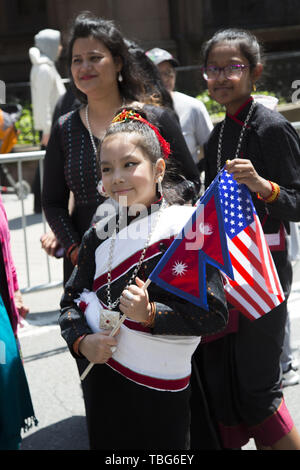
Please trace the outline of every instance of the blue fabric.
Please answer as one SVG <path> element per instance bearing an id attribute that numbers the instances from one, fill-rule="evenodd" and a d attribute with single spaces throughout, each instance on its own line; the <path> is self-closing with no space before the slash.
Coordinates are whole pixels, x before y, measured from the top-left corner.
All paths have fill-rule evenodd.
<path id="1" fill-rule="evenodd" d="M 27 380 L 17 344 L 8 315 L 1 296 L 0 297 L 0 450 L 14 450 L 18 449 L 21 441 L 21 429 L 26 430 L 33 422 L 37 423 L 35 418 Z"/>

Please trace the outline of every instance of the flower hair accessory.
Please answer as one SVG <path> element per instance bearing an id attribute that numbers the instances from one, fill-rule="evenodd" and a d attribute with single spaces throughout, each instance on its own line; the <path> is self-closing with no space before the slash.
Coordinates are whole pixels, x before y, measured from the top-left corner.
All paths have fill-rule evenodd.
<path id="1" fill-rule="evenodd" d="M 151 128 L 155 133 L 158 139 L 163 153 L 164 159 L 168 159 L 169 156 L 171 152 L 170 148 L 170 144 L 163 138 L 156 126 L 155 126 L 145 119 L 139 114 L 135 111 L 133 110 L 129 110 L 123 109 L 112 121 L 112 123 L 119 123 L 126 122 L 132 120 L 137 120 L 145 124 Z"/>

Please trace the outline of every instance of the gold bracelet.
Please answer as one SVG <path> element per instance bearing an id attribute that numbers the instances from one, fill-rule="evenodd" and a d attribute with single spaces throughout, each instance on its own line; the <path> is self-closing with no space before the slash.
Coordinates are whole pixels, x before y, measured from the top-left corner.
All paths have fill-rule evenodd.
<path id="1" fill-rule="evenodd" d="M 156 307 L 155 302 L 150 302 L 150 308 L 151 306 L 150 312 L 146 321 L 147 322 L 143 322 L 143 326 L 151 328 L 152 326 L 153 328 L 155 317 L 156 311 Z"/>
<path id="2" fill-rule="evenodd" d="M 258 192 L 257 195 L 258 199 L 262 200 L 267 203 L 272 203 L 276 201 L 279 196 L 280 192 L 280 188 L 278 184 L 270 181 L 268 180 L 269 184 L 270 183 L 272 190 L 270 195 L 266 198 L 262 197 Z"/>

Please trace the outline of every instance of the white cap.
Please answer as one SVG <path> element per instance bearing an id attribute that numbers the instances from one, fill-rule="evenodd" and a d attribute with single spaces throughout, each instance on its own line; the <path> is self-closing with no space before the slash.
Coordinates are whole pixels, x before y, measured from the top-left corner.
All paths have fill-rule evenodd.
<path id="1" fill-rule="evenodd" d="M 159 48 L 154 48 L 146 52 L 146 55 L 153 61 L 155 65 L 159 65 L 161 63 L 165 61 L 169 61 L 175 67 L 179 66 L 179 62 L 167 51 Z"/>

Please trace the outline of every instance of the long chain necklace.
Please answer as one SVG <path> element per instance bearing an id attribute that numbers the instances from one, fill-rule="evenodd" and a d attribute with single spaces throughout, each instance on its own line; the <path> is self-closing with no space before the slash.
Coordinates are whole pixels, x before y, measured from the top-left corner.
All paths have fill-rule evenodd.
<path id="1" fill-rule="evenodd" d="M 235 154 L 234 159 L 238 158 L 240 151 L 242 142 L 246 128 L 251 116 L 256 104 L 254 100 L 253 100 L 247 116 L 245 120 L 242 128 L 240 134 Z M 222 125 L 220 131 L 218 142 L 217 161 L 217 171 L 218 173 L 221 169 L 222 151 L 222 146 L 223 134 L 226 120 L 226 116 L 222 123 Z"/>
<path id="2" fill-rule="evenodd" d="M 107 290 L 106 288 L 108 306 L 109 310 L 113 310 L 118 304 L 120 300 L 121 296 L 119 296 L 113 303 L 111 297 L 111 277 L 113 256 L 115 247 L 116 236 L 119 229 L 122 225 L 122 220 L 123 218 L 120 214 L 120 217 L 113 234 L 111 238 L 111 241 L 109 249 L 108 269 L 107 278 Z M 141 266 L 150 243 L 153 234 L 158 224 L 162 211 L 166 206 L 164 200 L 157 212 L 155 220 L 152 225 L 152 227 L 148 236 L 140 257 L 138 262 L 126 286 L 123 290 L 127 289 L 133 282 Z M 124 210 L 122 214 L 126 213 Z"/>
<path id="3" fill-rule="evenodd" d="M 88 116 L 88 105 L 87 103 L 85 110 L 85 118 L 87 126 L 87 129 L 89 133 L 90 139 L 95 155 L 96 157 L 98 153 L 94 138 L 91 128 Z M 126 105 L 125 104 L 125 101 L 123 97 L 122 106 Z"/>
<path id="4" fill-rule="evenodd" d="M 100 313 L 100 319 L 99 324 L 100 328 L 111 329 L 110 336 L 114 336 L 115 333 L 120 326 L 122 322 L 126 319 L 126 315 L 124 313 L 120 321 L 119 318 L 119 312 L 111 310 L 119 303 L 121 296 L 116 300 L 112 303 L 111 298 L 111 293 L 110 289 L 111 283 L 112 258 L 114 249 L 117 230 L 121 225 L 119 218 L 119 222 L 111 239 L 111 243 L 109 253 L 108 283 L 107 288 L 108 305 L 109 309 L 102 309 Z M 156 219 L 149 234 L 145 245 L 138 263 L 128 283 L 125 288 L 126 289 L 131 285 L 140 268 L 142 263 L 145 256 L 146 251 L 150 243 L 151 238 L 158 223 L 162 210 L 165 205 L 164 200 L 160 207 L 156 216 Z M 91 362 L 84 371 L 80 377 L 82 381 L 87 375 L 95 363 Z"/>
<path id="5" fill-rule="evenodd" d="M 91 128 L 88 116 L 88 105 L 87 103 L 85 110 L 85 116 L 87 127 L 89 133 L 90 139 L 95 155 L 96 157 L 97 155 L 97 148 L 94 139 L 91 129 Z"/>
<path id="6" fill-rule="evenodd" d="M 119 219 L 114 232 L 111 238 L 111 242 L 109 250 L 108 270 L 107 277 L 107 295 L 108 307 L 111 312 L 118 304 L 120 300 L 120 295 L 113 303 L 111 297 L 111 276 L 113 256 L 115 244 L 116 236 L 120 226 L 122 226 L 122 212 Z M 158 211 L 155 222 L 153 223 L 152 228 L 148 236 L 144 247 L 139 260 L 125 288 L 126 289 L 131 285 L 135 278 L 141 266 L 150 243 L 152 235 L 158 223 L 162 210 L 165 205 L 164 201 L 163 201 Z M 88 104 L 85 109 L 85 116 L 87 127 L 92 145 L 96 156 L 97 156 L 97 149 L 91 129 L 88 116 Z M 124 106 L 124 99 L 123 104 Z"/>

